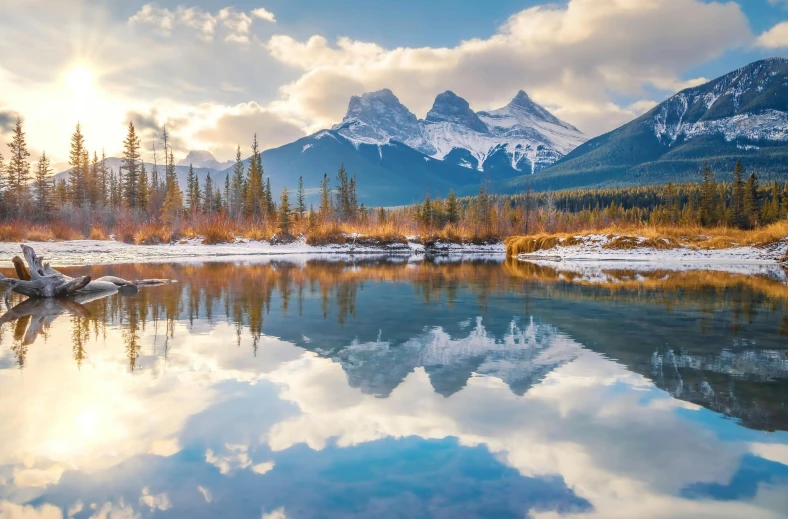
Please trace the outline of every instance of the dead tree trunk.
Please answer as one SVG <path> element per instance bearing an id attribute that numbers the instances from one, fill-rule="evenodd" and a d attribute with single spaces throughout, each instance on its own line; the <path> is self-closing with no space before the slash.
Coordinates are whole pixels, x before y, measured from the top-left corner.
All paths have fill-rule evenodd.
<path id="1" fill-rule="evenodd" d="M 72 278 L 50 267 L 49 263 L 44 263 L 44 258 L 37 255 L 32 247 L 22 244 L 23 255 L 27 265 L 19 258 L 15 257 L 13 261 L 19 279 L 8 278 L 0 274 L 0 282 L 9 288 L 4 297 L 8 307 L 8 297 L 12 291 L 33 298 L 53 298 L 64 297 L 74 294 L 107 293 L 117 292 L 118 287 L 148 285 L 167 283 L 167 280 L 147 280 L 132 282 L 111 276 L 104 277 L 94 280 L 87 276 Z"/>

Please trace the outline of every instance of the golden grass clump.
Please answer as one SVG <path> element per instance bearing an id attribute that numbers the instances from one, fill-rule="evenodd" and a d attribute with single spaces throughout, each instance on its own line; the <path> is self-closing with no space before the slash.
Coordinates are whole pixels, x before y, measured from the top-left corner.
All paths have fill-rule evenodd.
<path id="1" fill-rule="evenodd" d="M 535 236 L 513 237 L 505 240 L 508 256 L 514 256 L 531 253 L 542 250 L 550 250 L 560 245 L 562 239 L 556 235 L 537 235 Z"/>
<path id="2" fill-rule="evenodd" d="M 74 229 L 63 223 L 55 222 L 49 225 L 50 230 L 55 241 L 59 241 L 78 240 L 82 238 L 82 234 Z"/>
<path id="3" fill-rule="evenodd" d="M 332 244 L 343 244 L 347 242 L 347 238 L 343 229 L 337 224 L 330 224 L 326 225 L 319 225 L 317 228 L 309 230 L 306 237 L 306 243 L 310 245 L 317 246 Z"/>
<path id="4" fill-rule="evenodd" d="M 107 240 L 107 233 L 103 227 L 94 225 L 95 226 L 91 226 L 90 233 L 89 231 L 88 239 L 93 240 L 100 240 L 102 241 Z"/>
<path id="5" fill-rule="evenodd" d="M 28 241 L 33 241 L 44 242 L 56 239 L 50 227 L 36 225 L 29 227 L 26 231 L 26 235 L 25 239 Z"/>
<path id="6" fill-rule="evenodd" d="M 127 241 L 128 235 L 128 230 L 124 235 L 123 241 L 127 243 L 131 243 L 143 245 L 151 245 L 166 244 L 171 242 L 173 237 L 173 232 L 166 226 L 155 222 L 152 222 L 141 225 L 131 237 L 131 241 Z"/>
<path id="7" fill-rule="evenodd" d="M 0 242 L 19 242 L 23 240 L 23 234 L 19 226 L 14 223 L 10 223 L 12 224 L 0 225 Z"/>

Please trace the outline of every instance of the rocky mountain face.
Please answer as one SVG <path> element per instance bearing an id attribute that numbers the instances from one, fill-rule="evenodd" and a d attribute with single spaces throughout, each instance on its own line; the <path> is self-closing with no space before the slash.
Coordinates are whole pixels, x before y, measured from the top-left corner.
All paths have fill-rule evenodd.
<path id="1" fill-rule="evenodd" d="M 584 143 L 530 182 L 540 188 L 553 188 L 632 185 L 673 181 L 695 181 L 704 162 L 708 162 L 724 179 L 739 159 L 748 169 L 760 171 L 766 177 L 785 178 L 788 174 L 788 58 L 773 58 L 756 62 L 700 86 L 685 90 L 666 100 L 644 115 L 618 129 Z M 524 179 L 511 183 L 512 190 L 521 189 Z"/>
<path id="2" fill-rule="evenodd" d="M 425 119 L 420 120 L 402 104 L 390 90 L 386 89 L 352 98 L 345 119 L 332 129 L 354 143 L 383 146 L 393 141 L 400 142 L 432 158 L 455 165 L 485 172 L 496 178 L 501 178 L 524 172 L 533 173 L 550 165 L 588 139 L 578 129 L 558 119 L 533 101 L 522 91 L 505 107 L 489 112 L 474 112 L 467 101 L 450 91 L 439 94 Z"/>

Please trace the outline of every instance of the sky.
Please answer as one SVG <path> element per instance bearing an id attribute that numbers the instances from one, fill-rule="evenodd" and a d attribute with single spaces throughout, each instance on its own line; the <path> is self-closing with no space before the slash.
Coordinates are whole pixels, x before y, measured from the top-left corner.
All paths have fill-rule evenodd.
<path id="1" fill-rule="evenodd" d="M 70 136 L 79 121 L 89 148 L 118 156 L 130 120 L 141 134 L 147 160 L 164 124 L 171 134 L 177 160 L 192 149 L 207 149 L 222 161 L 233 158 L 238 145 L 247 157 L 254 132 L 265 149 L 279 146 L 341 121 L 351 96 L 388 87 L 419 117 L 424 117 L 436 95 L 448 89 L 467 99 L 476 111 L 500 108 L 521 89 L 561 118 L 594 137 L 628 122 L 679 90 L 705 82 L 758 59 L 788 54 L 788 0 L 705 1 L 701 0 L 450 0 L 161 0 L 155 3 L 133 0 L 0 0 L 0 152 L 7 157 L 6 143 L 16 116 L 22 116 L 33 161 L 45 150 L 57 169 L 65 169 Z"/>

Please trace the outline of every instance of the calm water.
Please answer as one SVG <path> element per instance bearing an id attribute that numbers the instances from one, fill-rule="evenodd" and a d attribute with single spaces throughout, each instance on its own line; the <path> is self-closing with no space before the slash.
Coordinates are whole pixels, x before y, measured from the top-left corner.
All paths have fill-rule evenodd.
<path id="1" fill-rule="evenodd" d="M 0 318 L 0 518 L 161 518 L 521 517 L 787 517 L 788 503 L 788 291 L 784 279 L 718 273 L 604 272 L 593 283 L 572 274 L 515 262 L 405 263 L 393 261 L 355 263 L 150 265 L 91 268 L 93 275 L 176 279 L 179 283 L 91 301 L 22 303 Z"/>

